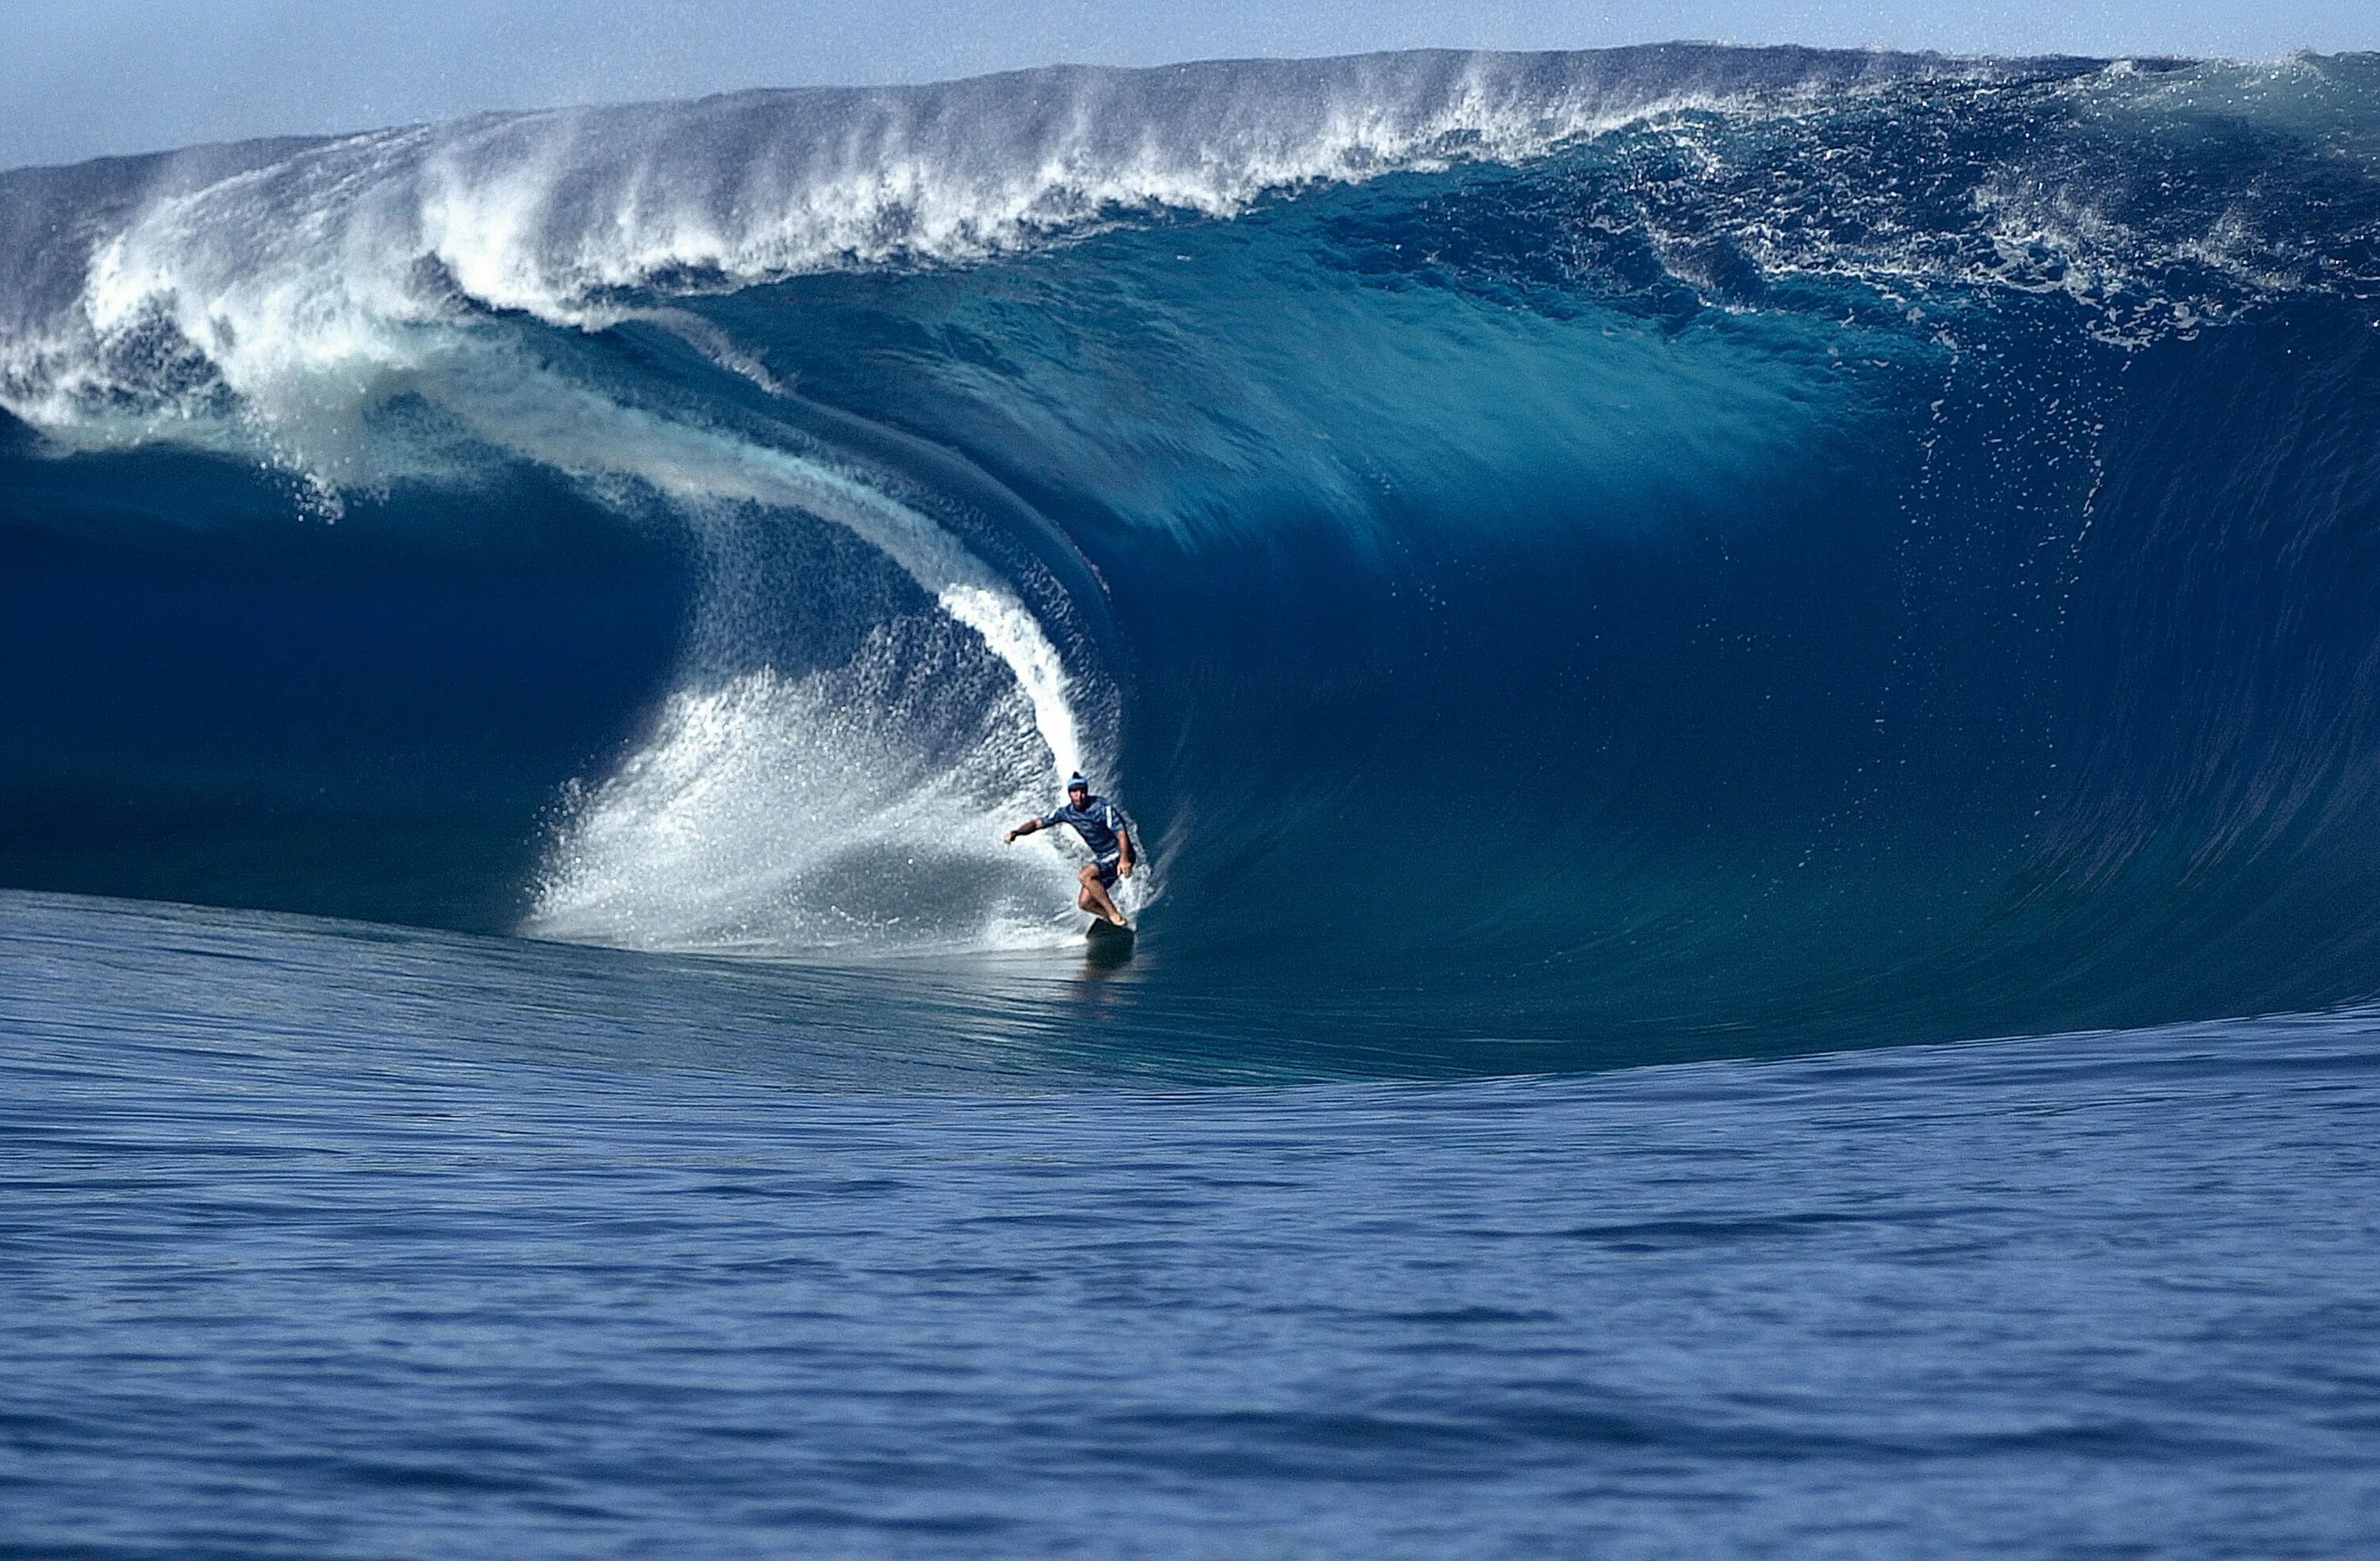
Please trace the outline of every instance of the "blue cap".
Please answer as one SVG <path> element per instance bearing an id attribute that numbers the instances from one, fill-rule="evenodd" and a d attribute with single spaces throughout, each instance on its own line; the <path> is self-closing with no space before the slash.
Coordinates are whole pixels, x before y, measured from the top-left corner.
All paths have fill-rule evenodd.
<path id="1" fill-rule="evenodd" d="M 1066 782 L 1065 789 L 1070 792 L 1075 789 L 1090 790 L 1089 783 L 1079 771 L 1070 777 Z"/>

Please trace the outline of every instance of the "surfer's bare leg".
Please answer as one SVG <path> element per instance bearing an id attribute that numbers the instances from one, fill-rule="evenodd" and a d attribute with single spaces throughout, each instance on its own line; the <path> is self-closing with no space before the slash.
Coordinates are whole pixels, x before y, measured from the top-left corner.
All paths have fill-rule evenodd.
<path id="1" fill-rule="evenodd" d="M 1126 925 L 1124 917 L 1116 906 L 1101 878 L 1097 865 L 1083 867 L 1079 876 L 1081 889 L 1078 899 L 1079 908 L 1120 926 Z"/>

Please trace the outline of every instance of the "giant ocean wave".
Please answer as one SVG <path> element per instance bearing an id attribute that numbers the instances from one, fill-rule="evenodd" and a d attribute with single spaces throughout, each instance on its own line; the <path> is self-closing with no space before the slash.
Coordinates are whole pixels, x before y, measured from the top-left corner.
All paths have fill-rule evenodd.
<path id="1" fill-rule="evenodd" d="M 838 959 L 1054 946 L 1070 933 L 1066 859 L 993 839 L 1081 763 L 1138 817 L 1156 868 L 1137 891 L 1163 969 L 1256 1000 L 1322 993 L 1500 1035 L 1932 1036 L 2323 1006 L 2380 987 L 2380 62 L 2007 61 L 1682 46 L 1529 56 L 1438 54 L 1009 75 L 929 88 L 770 92 L 223 147 L 0 176 L 0 531 L 12 676 L 0 698 L 0 874 L 16 885 L 307 910 L 662 950 Z"/>

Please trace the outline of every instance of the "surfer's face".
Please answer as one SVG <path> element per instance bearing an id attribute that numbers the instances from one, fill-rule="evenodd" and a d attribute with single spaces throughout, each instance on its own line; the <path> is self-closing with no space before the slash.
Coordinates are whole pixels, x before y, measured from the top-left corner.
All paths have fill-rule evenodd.
<path id="1" fill-rule="evenodd" d="M 1087 802 L 1090 794 L 1087 787 L 1075 787 L 1068 790 L 1067 797 L 1070 804 L 1079 806 Z"/>

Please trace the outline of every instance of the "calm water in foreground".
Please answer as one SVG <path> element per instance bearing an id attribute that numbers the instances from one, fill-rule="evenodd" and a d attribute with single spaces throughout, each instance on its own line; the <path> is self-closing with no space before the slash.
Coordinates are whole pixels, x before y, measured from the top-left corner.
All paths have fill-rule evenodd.
<path id="1" fill-rule="evenodd" d="M 1014 993 L 956 994 L 947 978 L 722 966 L 215 912 L 8 895 L 0 925 L 0 1554 L 29 1556 L 1040 1555 L 2362 1555 L 2380 1541 L 2380 1019 L 2361 1013 L 1501 1081 L 1205 1083 L 1130 1072 L 1131 1034 L 1035 1043 Z"/>

